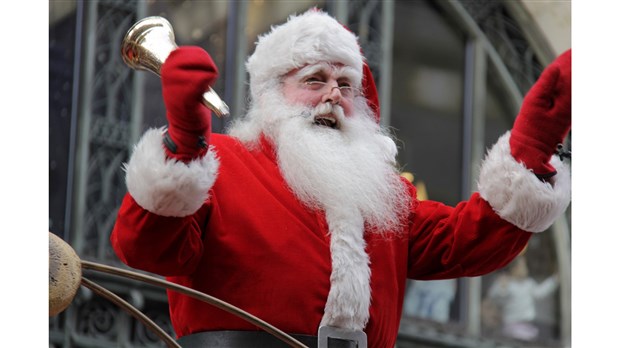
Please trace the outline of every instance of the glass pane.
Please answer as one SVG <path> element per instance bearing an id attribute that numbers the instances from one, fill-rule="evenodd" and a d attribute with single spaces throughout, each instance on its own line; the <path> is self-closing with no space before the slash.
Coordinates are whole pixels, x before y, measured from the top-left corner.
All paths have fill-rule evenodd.
<path id="1" fill-rule="evenodd" d="M 555 256 L 551 241 L 551 234 L 548 230 L 546 233 L 536 234 L 523 254 L 502 270 L 487 276 L 483 277 L 482 323 L 483 335 L 497 338 L 499 337 L 528 342 L 548 343 L 559 338 L 558 326 L 559 308 L 557 265 L 555 261 Z"/>
<path id="2" fill-rule="evenodd" d="M 511 110 L 509 97 L 504 89 L 498 81 L 499 77 L 493 66 L 490 66 L 487 72 L 486 85 L 487 94 L 485 96 L 486 103 L 485 108 L 484 124 L 485 134 L 484 140 L 485 148 L 489 148 L 496 143 L 499 137 L 512 128 L 512 125 L 519 110 Z"/>
<path id="3" fill-rule="evenodd" d="M 400 151 L 398 160 L 403 170 L 414 174 L 414 183 L 418 188 L 420 199 L 431 199 L 453 205 L 460 201 L 462 165 L 461 161 L 464 48 L 464 37 L 431 2 L 417 1 L 397 1 L 395 5 L 391 124 L 399 141 Z M 441 322 L 459 320 L 459 306 L 457 293 L 457 280 L 409 282 L 403 310 L 405 316 Z"/>
<path id="4" fill-rule="evenodd" d="M 454 302 L 457 290 L 457 279 L 445 279 L 447 280 L 425 281 L 410 281 L 403 309 L 404 315 L 444 323 L 450 321 L 451 317 L 451 307 Z"/>
<path id="5" fill-rule="evenodd" d="M 49 6 L 49 231 L 65 238 L 66 223 L 65 218 L 65 209 L 67 193 L 67 180 L 69 172 L 69 159 L 71 132 L 72 108 L 73 71 L 74 67 L 76 15 L 76 1 L 66 1 L 60 2 L 50 1 Z"/>
<path id="6" fill-rule="evenodd" d="M 556 252 L 551 231 L 546 231 L 543 233 L 535 234 L 521 256 L 503 269 L 482 277 L 482 306 L 481 310 L 482 334 L 488 337 L 521 341 L 525 346 L 526 342 L 546 343 L 559 339 L 559 298 L 557 274 L 558 270 Z M 510 129 L 517 111 L 507 109 L 508 102 L 496 80 L 494 71 L 490 68 L 487 80 L 487 100 L 485 120 L 485 144 L 488 148 L 495 143 L 498 137 Z"/>
<path id="7" fill-rule="evenodd" d="M 448 204 L 455 204 L 461 199 L 460 194 L 461 160 L 464 46 L 464 35 L 454 28 L 430 3 L 419 1 L 411 2 L 397 1 L 395 5 L 393 66 L 392 73 L 392 110 L 391 119 L 400 147 L 399 161 L 404 170 L 415 174 L 416 182 L 425 184 L 429 199 L 437 200 Z"/>

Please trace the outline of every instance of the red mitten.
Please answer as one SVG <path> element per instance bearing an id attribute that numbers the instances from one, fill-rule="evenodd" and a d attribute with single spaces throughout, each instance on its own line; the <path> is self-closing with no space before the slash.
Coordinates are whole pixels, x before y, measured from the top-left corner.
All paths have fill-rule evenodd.
<path id="1" fill-rule="evenodd" d="M 168 128 L 167 132 L 164 136 L 164 142 L 168 157 L 187 162 L 203 156 L 207 153 L 211 129 L 211 112 L 202 102 L 202 96 L 215 81 L 218 74 L 217 68 L 210 56 L 204 49 L 194 46 L 183 46 L 172 51 L 161 67 L 161 76 L 163 97 L 167 112 Z"/>
<path id="2" fill-rule="evenodd" d="M 556 174 L 556 169 L 549 162 L 552 156 L 556 151 L 558 144 L 562 144 L 571 127 L 571 51 L 570 49 L 553 61 L 544 71 L 525 97 L 520 111 L 515 121 L 510 137 L 510 147 L 512 156 L 531 170 L 541 179 L 547 179 Z"/>

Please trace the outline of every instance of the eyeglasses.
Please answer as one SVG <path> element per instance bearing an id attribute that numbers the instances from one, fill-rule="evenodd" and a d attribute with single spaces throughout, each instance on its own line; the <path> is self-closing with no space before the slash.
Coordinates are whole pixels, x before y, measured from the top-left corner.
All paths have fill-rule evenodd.
<path id="1" fill-rule="evenodd" d="M 349 85 L 343 85 L 341 86 L 335 86 L 330 89 L 330 91 L 336 88 L 340 90 L 340 92 L 344 98 L 352 98 L 361 95 L 361 91 L 359 89 Z M 311 80 L 309 81 L 305 81 L 304 84 L 314 91 L 320 91 L 324 89 L 327 84 L 326 82 L 315 80 Z"/>

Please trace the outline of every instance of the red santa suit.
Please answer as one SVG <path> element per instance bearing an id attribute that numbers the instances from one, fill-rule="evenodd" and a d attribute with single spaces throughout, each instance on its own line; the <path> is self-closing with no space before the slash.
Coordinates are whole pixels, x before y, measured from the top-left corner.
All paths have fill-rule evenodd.
<path id="1" fill-rule="evenodd" d="M 297 200 L 285 183 L 279 171 L 271 145 L 263 139 L 261 149 L 249 150 L 233 137 L 213 134 L 212 147 L 203 164 L 206 173 L 217 167 L 217 174 L 206 201 L 195 213 L 183 217 L 165 216 L 147 210 L 139 205 L 131 193 L 127 194 L 122 204 L 112 236 L 112 244 L 122 261 L 135 268 L 167 276 L 169 280 L 212 295 L 243 309 L 287 332 L 315 335 L 322 317 L 330 285 L 331 263 L 329 230 L 322 212 L 309 210 Z M 524 248 L 531 235 L 500 217 L 479 193 L 474 193 L 469 200 L 454 207 L 431 201 L 422 201 L 412 205 L 408 224 L 402 236 L 383 237 L 379 234 L 365 233 L 371 271 L 370 286 L 372 297 L 369 320 L 365 330 L 371 347 L 392 347 L 396 340 L 407 278 L 427 280 L 482 275 L 505 265 Z M 176 333 L 180 336 L 202 331 L 219 330 L 258 330 L 255 326 L 207 304 L 173 292 L 169 292 L 171 318 Z M 129 175 L 136 175 L 139 181 L 146 177 L 132 168 L 158 170 L 158 183 L 141 181 L 145 190 L 160 185 L 192 186 L 200 184 L 177 181 L 177 170 L 193 170 L 182 163 L 165 162 L 160 131 L 152 130 L 145 134 L 128 165 Z M 482 185 L 493 186 L 500 179 L 482 177 Z M 501 166 L 506 155 L 497 153 L 501 158 L 490 166 Z M 408 183 L 411 196 L 415 195 L 415 188 Z M 542 186 L 535 178 L 530 184 Z M 533 176 L 522 167 L 523 175 Z M 516 203 L 508 200 L 506 206 Z"/>
<path id="2" fill-rule="evenodd" d="M 555 157 L 552 162 L 559 173 L 553 185 L 543 182 L 510 156 L 509 133 L 503 136 L 487 155 L 481 170 L 478 190 L 469 200 L 452 207 L 433 201 L 417 201 L 414 187 L 405 180 L 401 181 L 411 198 L 411 204 L 401 231 L 391 231 L 387 234 L 375 233 L 362 220 L 359 235 L 361 241 L 335 250 L 332 241 L 336 227 L 328 224 L 324 211 L 309 208 L 298 200 L 287 184 L 279 168 L 273 144 L 263 136 L 257 146 L 249 147 L 232 136 L 212 134 L 208 154 L 187 164 L 167 159 L 162 143 L 162 129 L 153 129 L 146 132 L 136 147 L 126 167 L 128 192 L 122 203 L 111 238 L 112 246 L 121 260 L 132 267 L 166 276 L 170 280 L 224 300 L 289 333 L 316 335 L 328 306 L 342 306 L 340 302 L 328 303 L 330 292 L 340 294 L 344 302 L 368 292 L 368 301 L 361 301 L 361 312 L 369 312 L 365 328 L 369 347 L 393 347 L 396 342 L 407 278 L 426 280 L 483 275 L 504 266 L 523 250 L 532 233 L 543 231 L 565 210 L 569 200 L 570 179 L 567 168 Z M 207 304 L 174 292 L 168 292 L 171 320 L 178 337 L 204 331 L 229 330 L 260 330 L 252 324 Z M 368 270 L 362 265 L 339 270 L 332 261 L 337 253 L 341 256 L 349 252 L 367 257 Z M 337 282 L 336 270 L 360 280 L 362 291 Z M 345 217 L 342 224 L 357 225 L 360 221 L 349 221 Z M 265 86 L 253 84 L 253 93 Z M 255 83 L 261 82 L 261 74 L 255 74 Z"/>

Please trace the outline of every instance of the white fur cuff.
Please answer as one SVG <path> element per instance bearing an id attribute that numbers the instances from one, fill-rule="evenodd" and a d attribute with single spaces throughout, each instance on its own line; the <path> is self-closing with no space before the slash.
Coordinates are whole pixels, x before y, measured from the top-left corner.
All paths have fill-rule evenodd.
<path id="1" fill-rule="evenodd" d="M 126 174 L 126 182 L 129 193 L 141 207 L 153 213 L 164 216 L 181 217 L 190 215 L 196 212 L 208 197 L 208 191 L 214 184 L 219 166 L 219 161 L 212 146 L 203 158 L 194 160 L 187 164 L 166 158 L 162 140 L 163 129 L 149 129 L 142 137 L 135 147 L 130 159 L 124 167 Z"/>
<path id="2" fill-rule="evenodd" d="M 551 183 L 542 182 L 527 168 L 512 157 L 509 143 L 510 131 L 499 138 L 498 142 L 491 148 L 482 164 L 478 186 L 481 197 L 487 201 L 501 218 L 526 231 L 535 232 L 541 232 L 547 229 L 567 208 L 571 198 L 571 186 L 569 169 L 556 155 L 551 158 L 551 165 L 557 170 L 557 174 L 552 178 Z"/>

